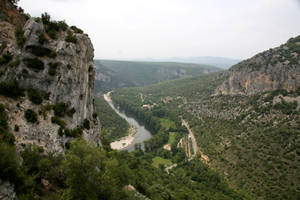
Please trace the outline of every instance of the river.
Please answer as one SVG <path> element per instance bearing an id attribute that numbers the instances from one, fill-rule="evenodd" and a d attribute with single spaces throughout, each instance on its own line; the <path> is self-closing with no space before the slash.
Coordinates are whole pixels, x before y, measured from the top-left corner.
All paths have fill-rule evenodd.
<path id="1" fill-rule="evenodd" d="M 151 138 L 152 136 L 150 132 L 142 125 L 141 125 L 133 118 L 128 116 L 123 112 L 118 109 L 113 105 L 111 100 L 110 95 L 111 92 L 109 92 L 104 95 L 104 97 L 105 101 L 109 104 L 112 109 L 121 117 L 125 119 L 129 124 L 136 127 L 137 129 L 136 133 L 134 134 L 132 139 L 133 141 L 127 146 L 123 148 L 119 149 L 120 150 L 126 150 L 130 152 L 134 150 L 134 148 L 135 144 L 140 143 L 142 144 L 142 149 L 144 149 L 144 145 L 143 142 Z M 128 140 L 129 139 L 130 141 L 130 137 L 126 139 Z"/>

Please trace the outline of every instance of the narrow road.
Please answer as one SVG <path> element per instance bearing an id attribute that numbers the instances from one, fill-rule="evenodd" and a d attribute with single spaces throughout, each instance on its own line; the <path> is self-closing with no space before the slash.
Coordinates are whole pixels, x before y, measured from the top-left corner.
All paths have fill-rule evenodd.
<path id="1" fill-rule="evenodd" d="M 192 142 L 192 147 L 194 152 L 193 153 L 192 157 L 195 157 L 198 152 L 198 148 L 194 133 L 192 131 L 188 123 L 189 122 L 186 122 L 183 118 L 182 121 L 182 125 L 183 125 L 187 128 L 189 133 L 188 138 L 190 138 Z"/>

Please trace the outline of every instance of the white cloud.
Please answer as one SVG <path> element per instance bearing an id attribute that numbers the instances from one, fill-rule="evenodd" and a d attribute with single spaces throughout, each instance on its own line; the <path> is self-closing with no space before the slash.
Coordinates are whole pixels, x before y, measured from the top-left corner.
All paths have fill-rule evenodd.
<path id="1" fill-rule="evenodd" d="M 202 0 L 80 0 L 45 0 L 41 1 L 31 0 L 21 0 L 20 5 L 28 12 L 33 15 L 39 15 L 45 11 L 49 13 L 56 19 L 65 19 L 70 24 L 75 24 L 89 34 L 94 44 L 96 57 L 101 58 L 133 58 L 156 57 L 187 56 L 202 56 L 206 55 L 242 58 L 246 58 L 268 48 L 276 46 L 284 42 L 290 37 L 300 34 L 300 9 L 296 5 L 299 0 L 226 0 L 212 0 L 208 1 Z"/>

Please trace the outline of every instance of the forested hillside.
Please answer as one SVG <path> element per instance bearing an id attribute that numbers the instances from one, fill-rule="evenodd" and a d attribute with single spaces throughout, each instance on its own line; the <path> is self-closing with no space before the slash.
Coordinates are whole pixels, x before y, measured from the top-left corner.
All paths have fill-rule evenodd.
<path id="1" fill-rule="evenodd" d="M 145 62 L 123 61 L 101 60 L 95 60 L 96 69 L 97 69 L 95 85 L 95 93 L 99 92 L 104 93 L 112 90 L 118 88 L 138 86 L 141 86 L 158 83 L 166 80 L 175 79 L 194 76 L 201 74 L 205 74 L 213 72 L 220 71 L 219 68 L 207 65 L 199 64 L 180 63 L 170 62 Z"/>
<path id="2" fill-rule="evenodd" d="M 182 118 L 188 121 L 196 137 L 200 150 L 199 154 L 205 156 L 209 166 L 224 175 L 225 179 L 236 187 L 245 189 L 257 199 L 290 199 L 295 200 L 300 198 L 300 166 L 300 136 L 300 116 L 299 112 L 300 84 L 297 77 L 300 64 L 298 48 L 300 46 L 299 37 L 290 40 L 287 44 L 263 53 L 235 66 L 228 72 L 222 72 L 178 80 L 169 81 L 151 86 L 116 90 L 113 95 L 113 101 L 146 123 L 149 121 L 146 116 L 157 116 L 149 119 L 151 123 L 166 119 L 176 122 Z M 271 52 L 285 52 L 284 56 L 277 57 Z M 157 109 L 163 111 L 164 115 L 157 115 Z M 142 108 L 144 104 L 150 105 L 151 109 Z M 266 65 L 264 59 L 273 58 Z M 247 64 L 258 62 L 256 66 Z M 219 91 L 230 91 L 223 94 Z M 242 80 L 249 80 L 246 84 Z M 266 86 L 274 84 L 271 88 Z M 266 77 L 274 77 L 271 80 Z M 251 94 L 246 93 L 251 90 Z"/>

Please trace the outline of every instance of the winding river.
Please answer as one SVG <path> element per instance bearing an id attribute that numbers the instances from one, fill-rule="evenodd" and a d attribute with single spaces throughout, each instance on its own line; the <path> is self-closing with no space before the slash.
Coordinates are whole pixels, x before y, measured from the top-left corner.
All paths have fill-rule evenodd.
<path id="1" fill-rule="evenodd" d="M 130 152 L 134 150 L 134 148 L 135 144 L 140 143 L 142 144 L 142 149 L 144 149 L 144 145 L 143 142 L 151 138 L 152 136 L 150 132 L 142 125 L 141 125 L 133 118 L 128 116 L 123 112 L 118 109 L 113 105 L 111 100 L 110 95 L 111 92 L 109 92 L 105 94 L 104 97 L 105 100 L 118 115 L 126 120 L 130 125 L 135 126 L 137 130 L 135 134 L 134 134 L 131 139 L 130 136 L 126 137 L 125 141 L 126 140 L 131 140 L 130 144 L 122 148 L 117 150 L 126 150 Z"/>

